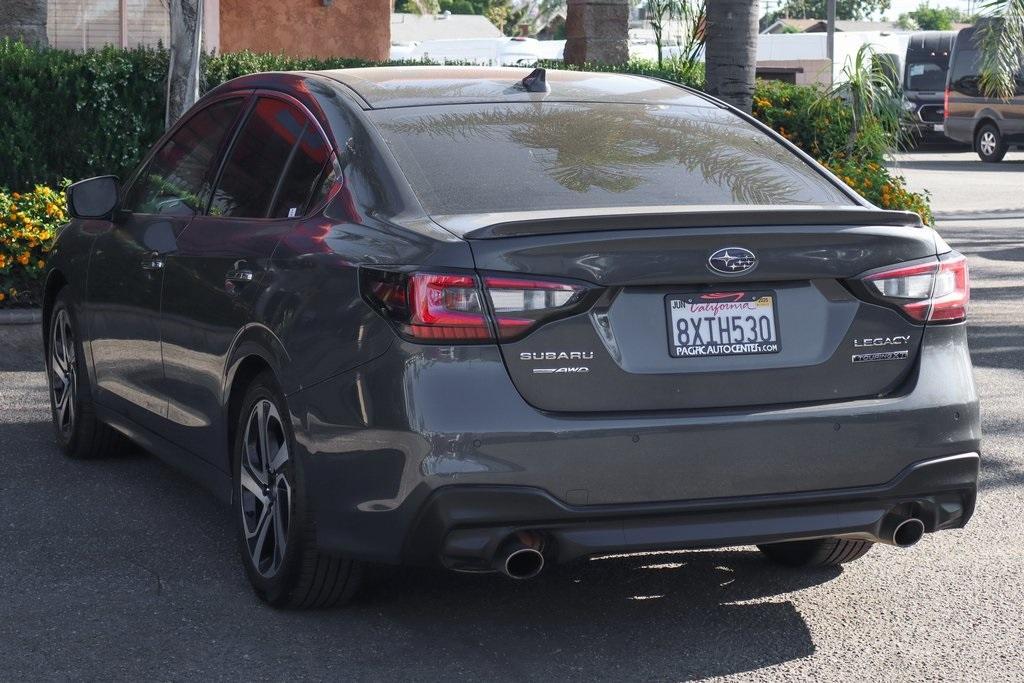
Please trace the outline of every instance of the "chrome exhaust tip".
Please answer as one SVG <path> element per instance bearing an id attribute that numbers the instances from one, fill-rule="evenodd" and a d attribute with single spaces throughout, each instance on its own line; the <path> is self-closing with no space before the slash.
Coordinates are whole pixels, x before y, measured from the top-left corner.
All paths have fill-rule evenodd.
<path id="1" fill-rule="evenodd" d="M 538 576 L 544 568 L 545 562 L 544 556 L 540 551 L 541 539 L 533 534 L 521 532 L 511 536 L 501 545 L 492 562 L 494 569 L 515 580 L 526 580 Z"/>
<path id="2" fill-rule="evenodd" d="M 894 545 L 903 548 L 908 548 L 919 542 L 925 533 L 925 526 L 922 520 L 915 518 L 909 518 L 896 525 L 892 532 L 892 541 Z"/>

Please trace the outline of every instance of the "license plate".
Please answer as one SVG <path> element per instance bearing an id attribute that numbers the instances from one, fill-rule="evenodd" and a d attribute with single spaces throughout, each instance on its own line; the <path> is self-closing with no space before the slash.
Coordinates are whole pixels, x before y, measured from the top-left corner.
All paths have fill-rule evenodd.
<path id="1" fill-rule="evenodd" d="M 777 353 L 780 349 L 775 293 L 770 291 L 725 291 L 719 292 L 701 292 L 666 296 L 669 348 L 670 356 L 679 358 L 744 355 Z"/>
<path id="2" fill-rule="evenodd" d="M 937 132 L 943 132 L 944 130 L 944 124 L 934 124 L 933 126 L 933 130 Z"/>

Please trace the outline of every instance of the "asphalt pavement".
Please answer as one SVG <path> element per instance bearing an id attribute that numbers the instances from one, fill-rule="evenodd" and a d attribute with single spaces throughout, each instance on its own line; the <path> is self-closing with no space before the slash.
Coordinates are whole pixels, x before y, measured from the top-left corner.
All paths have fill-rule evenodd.
<path id="1" fill-rule="evenodd" d="M 413 569 L 378 569 L 358 602 L 341 610 L 288 613 L 261 606 L 244 579 L 227 510 L 182 476 L 142 452 L 111 460 L 78 463 L 64 459 L 54 446 L 35 327 L 0 328 L 0 680 L 99 679 L 326 680 L 467 679 L 510 680 L 681 680 L 717 677 L 739 680 L 1022 680 L 1024 593 L 1024 306 L 1024 229 L 1019 218 L 981 219 L 965 213 L 938 226 L 948 241 L 969 256 L 973 280 L 970 338 L 983 410 L 985 448 L 978 511 L 967 529 L 929 535 L 910 551 L 881 546 L 845 568 L 797 573 L 770 565 L 751 547 L 593 559 L 554 569 L 532 582 L 514 583 L 496 576 L 469 576 Z M 969 169 L 946 177 L 953 184 L 975 183 Z M 1016 193 L 998 199 L 1006 209 L 1024 190 L 1024 167 Z"/>

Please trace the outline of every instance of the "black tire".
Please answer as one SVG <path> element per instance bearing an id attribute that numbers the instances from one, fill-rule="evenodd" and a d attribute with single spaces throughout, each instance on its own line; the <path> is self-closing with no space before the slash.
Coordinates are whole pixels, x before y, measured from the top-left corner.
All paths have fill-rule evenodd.
<path id="1" fill-rule="evenodd" d="M 1008 147 L 1000 132 L 998 127 L 992 123 L 986 123 L 979 127 L 975 134 L 974 149 L 983 162 L 993 163 L 1001 161 L 1007 152 Z"/>
<path id="2" fill-rule="evenodd" d="M 243 398 L 233 444 L 233 468 L 234 480 L 232 513 L 236 520 L 240 553 L 247 576 L 259 597 L 274 607 L 297 609 L 334 607 L 349 601 L 358 590 L 363 569 L 358 561 L 322 554 L 316 547 L 314 526 L 307 504 L 301 463 L 294 458 L 294 440 L 284 399 L 271 374 L 263 373 L 250 383 Z"/>
<path id="3" fill-rule="evenodd" d="M 52 419 L 58 444 L 66 456 L 76 459 L 91 459 L 122 454 L 129 442 L 123 435 L 97 419 L 93 403 L 75 311 L 70 301 L 69 291 L 67 286 L 58 293 L 48 317 L 44 348 L 44 358 L 47 375 Z M 64 391 L 69 385 L 71 391 Z"/>
<path id="4" fill-rule="evenodd" d="M 821 567 L 834 566 L 854 561 L 867 553 L 873 546 L 873 542 L 836 538 L 826 538 L 758 545 L 758 549 L 771 560 L 777 563 L 793 567 Z"/>

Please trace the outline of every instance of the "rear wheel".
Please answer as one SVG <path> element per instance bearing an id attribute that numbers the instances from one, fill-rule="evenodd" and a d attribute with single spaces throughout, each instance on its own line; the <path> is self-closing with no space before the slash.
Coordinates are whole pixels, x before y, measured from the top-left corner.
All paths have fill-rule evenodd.
<path id="1" fill-rule="evenodd" d="M 354 561 L 322 554 L 316 548 L 313 524 L 309 516 L 300 466 L 293 457 L 293 439 L 283 398 L 270 374 L 262 374 L 254 380 L 245 394 L 236 431 L 233 457 L 235 481 L 234 504 L 241 553 L 247 575 L 258 595 L 274 607 L 303 608 L 336 606 L 349 600 L 355 594 L 360 578 L 360 566 Z"/>
<path id="2" fill-rule="evenodd" d="M 771 560 L 780 564 L 795 567 L 820 567 L 833 566 L 853 561 L 865 555 L 873 546 L 872 542 L 835 538 L 827 538 L 758 545 L 758 549 Z"/>
<path id="3" fill-rule="evenodd" d="M 46 360 L 52 419 L 58 444 L 67 456 L 78 459 L 87 459 L 119 454 L 128 442 L 120 433 L 96 419 L 87 374 L 84 367 L 79 330 L 70 301 L 68 290 L 64 288 L 57 296 L 50 314 L 46 340 Z"/>
<path id="4" fill-rule="evenodd" d="M 975 150 L 983 162 L 998 162 L 1003 159 L 1007 151 L 1007 146 L 997 126 L 992 123 L 985 123 L 978 130 L 975 137 Z"/>

